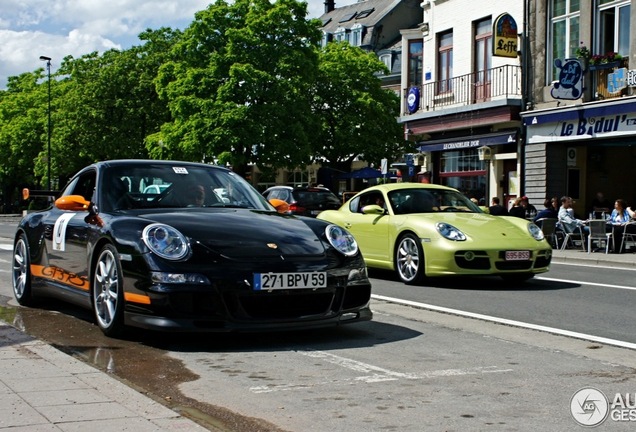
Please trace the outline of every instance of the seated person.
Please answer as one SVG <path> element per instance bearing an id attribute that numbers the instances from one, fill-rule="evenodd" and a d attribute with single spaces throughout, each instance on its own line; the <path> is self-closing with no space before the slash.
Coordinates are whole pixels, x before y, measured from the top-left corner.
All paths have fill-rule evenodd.
<path id="1" fill-rule="evenodd" d="M 540 219 L 549 218 L 558 218 L 558 198 L 554 197 L 552 198 L 547 198 L 544 202 L 544 206 L 545 208 L 537 213 L 533 220 L 536 224 Z"/>
<path id="2" fill-rule="evenodd" d="M 206 201 L 206 195 L 204 186 L 200 185 L 196 185 L 190 189 L 188 194 L 189 202 L 188 206 L 204 206 Z"/>
<path id="3" fill-rule="evenodd" d="M 583 220 L 577 219 L 574 215 L 572 207 L 573 202 L 571 197 L 563 196 L 561 199 L 561 207 L 558 212 L 558 220 L 561 227 L 566 233 L 571 233 L 576 232 L 576 230 L 580 228 L 585 236 L 589 233 L 589 227 L 585 225 L 585 221 Z"/>

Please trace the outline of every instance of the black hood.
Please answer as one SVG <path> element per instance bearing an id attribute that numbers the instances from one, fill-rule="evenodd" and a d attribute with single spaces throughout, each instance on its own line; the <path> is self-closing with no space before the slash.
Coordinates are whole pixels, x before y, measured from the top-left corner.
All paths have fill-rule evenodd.
<path id="1" fill-rule="evenodd" d="M 327 223 L 322 222 L 319 227 L 316 220 L 308 221 L 304 218 L 283 215 L 273 212 L 244 209 L 220 209 L 196 208 L 172 212 L 150 213 L 138 215 L 142 218 L 167 224 L 177 229 L 194 243 L 198 243 L 207 248 L 222 255 L 233 258 L 259 257 L 310 256 L 324 255 L 325 251 L 321 238 Z M 310 227 L 309 222 L 314 228 Z"/>

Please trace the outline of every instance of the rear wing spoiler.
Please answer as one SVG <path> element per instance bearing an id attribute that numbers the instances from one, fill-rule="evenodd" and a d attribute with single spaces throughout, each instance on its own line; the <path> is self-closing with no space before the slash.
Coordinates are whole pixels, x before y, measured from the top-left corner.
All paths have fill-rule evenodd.
<path id="1" fill-rule="evenodd" d="M 22 194 L 23 200 L 27 200 L 31 197 L 50 197 L 54 199 L 55 198 L 59 195 L 59 191 L 47 190 L 30 190 L 29 188 L 25 188 L 22 190 Z"/>

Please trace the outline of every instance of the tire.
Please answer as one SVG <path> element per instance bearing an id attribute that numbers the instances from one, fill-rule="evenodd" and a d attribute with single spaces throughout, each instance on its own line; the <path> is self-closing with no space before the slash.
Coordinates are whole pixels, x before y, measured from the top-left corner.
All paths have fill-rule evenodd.
<path id="1" fill-rule="evenodd" d="M 414 234 L 407 234 L 399 239 L 395 252 L 395 264 L 398 275 L 402 282 L 409 285 L 423 283 L 425 279 L 425 263 L 423 250 L 419 239 Z"/>
<path id="2" fill-rule="evenodd" d="M 30 265 L 31 264 L 29 252 L 28 242 L 25 234 L 23 232 L 16 241 L 14 247 L 12 273 L 12 281 L 14 296 L 19 304 L 25 306 L 29 306 L 33 304 L 32 285 Z"/>
<path id="3" fill-rule="evenodd" d="M 106 336 L 115 337 L 121 334 L 124 328 L 124 311 L 123 282 L 121 264 L 118 258 L 118 254 L 114 246 L 107 244 L 100 252 L 93 272 L 92 295 L 92 305 L 97 324 L 100 329 Z"/>

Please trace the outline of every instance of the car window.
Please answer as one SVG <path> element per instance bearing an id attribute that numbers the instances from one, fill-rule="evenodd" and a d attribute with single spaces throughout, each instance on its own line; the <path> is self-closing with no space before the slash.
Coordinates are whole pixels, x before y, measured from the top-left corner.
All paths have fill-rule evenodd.
<path id="1" fill-rule="evenodd" d="M 391 192 L 389 196 L 389 200 L 396 214 L 426 213 L 439 212 L 477 212 L 482 213 L 481 209 L 466 197 L 457 191 L 441 189 L 428 189 L 418 188 L 416 189 L 404 189 Z"/>
<path id="2" fill-rule="evenodd" d="M 79 195 L 88 201 L 94 202 L 95 198 L 94 196 L 96 181 L 96 172 L 92 169 L 83 172 L 71 181 L 66 187 L 62 193 L 61 196 L 74 195 Z"/>
<path id="3" fill-rule="evenodd" d="M 113 210 L 144 208 L 226 207 L 237 207 L 267 210 L 273 210 L 264 197 L 260 194 L 246 181 L 231 171 L 216 167 L 177 165 L 141 162 L 137 164 L 128 164 L 106 168 L 102 176 L 102 202 L 106 209 Z M 120 196 L 111 197 L 115 190 Z"/>
<path id="4" fill-rule="evenodd" d="M 364 207 L 370 205 L 377 205 L 383 208 L 387 208 L 386 207 L 385 201 L 381 192 L 377 191 L 375 191 L 368 193 L 364 194 L 359 197 L 359 205 L 357 211 L 361 213 Z"/>

